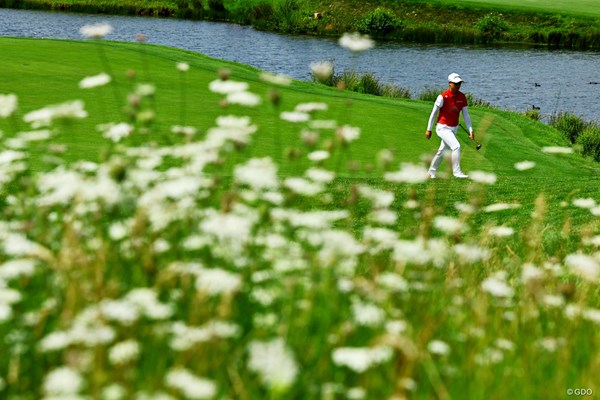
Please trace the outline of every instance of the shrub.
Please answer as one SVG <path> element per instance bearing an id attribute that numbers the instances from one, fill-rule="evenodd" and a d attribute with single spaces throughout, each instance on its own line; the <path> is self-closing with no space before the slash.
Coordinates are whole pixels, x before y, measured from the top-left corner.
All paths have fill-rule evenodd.
<path id="1" fill-rule="evenodd" d="M 378 8 L 366 14 L 356 22 L 356 29 L 362 33 L 369 33 L 379 35 L 385 35 L 402 26 L 400 19 L 397 18 L 392 11 L 382 8 Z"/>
<path id="2" fill-rule="evenodd" d="M 537 109 L 529 109 L 524 112 L 523 115 L 528 118 L 536 121 L 540 121 L 541 119 L 541 114 L 539 110 Z"/>
<path id="3" fill-rule="evenodd" d="M 386 84 L 381 87 L 382 96 L 386 97 L 395 98 L 406 98 L 408 99 L 412 97 L 412 93 L 411 93 L 410 89 L 399 86 L 395 84 Z"/>
<path id="4" fill-rule="evenodd" d="M 576 142 L 581 146 L 583 155 L 592 157 L 595 161 L 600 162 L 600 126 L 597 124 L 589 124 L 578 137 Z"/>
<path id="5" fill-rule="evenodd" d="M 576 143 L 578 136 L 582 134 L 585 129 L 587 125 L 585 121 L 580 117 L 572 113 L 568 112 L 562 113 L 551 116 L 550 125 L 562 132 L 565 137 L 572 143 Z"/>
<path id="6" fill-rule="evenodd" d="M 418 95 L 418 99 L 424 101 L 428 101 L 433 102 L 437 99 L 438 95 L 442 93 L 445 89 L 440 87 L 430 87 L 428 86 L 423 89 Z"/>
<path id="7" fill-rule="evenodd" d="M 478 20 L 475 24 L 475 27 L 486 37 L 493 40 L 501 38 L 508 29 L 508 25 L 506 21 L 499 15 L 491 14 L 487 14 L 487 15 Z"/>

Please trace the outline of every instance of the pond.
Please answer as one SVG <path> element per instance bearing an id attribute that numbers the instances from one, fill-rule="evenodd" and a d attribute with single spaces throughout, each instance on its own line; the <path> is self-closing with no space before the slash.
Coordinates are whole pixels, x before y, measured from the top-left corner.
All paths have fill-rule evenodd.
<path id="1" fill-rule="evenodd" d="M 564 111 L 574 112 L 588 120 L 597 120 L 600 108 L 596 102 L 600 96 L 600 52 L 552 51 L 545 49 L 517 49 L 470 46 L 452 46 L 414 45 L 389 42 L 378 42 L 375 48 L 365 53 L 353 55 L 337 45 L 337 39 L 306 36 L 294 36 L 258 31 L 249 26 L 201 21 L 66 13 L 4 9 L 0 9 L 0 36 L 47 38 L 80 39 L 79 28 L 86 24 L 109 22 L 115 29 L 106 39 L 134 42 L 137 34 L 146 34 L 149 43 L 195 51 L 213 57 L 247 64 L 269 72 L 283 74 L 302 80 L 310 80 L 310 64 L 315 61 L 332 60 L 338 73 L 346 69 L 354 69 L 360 72 L 373 72 L 382 82 L 393 83 L 411 90 L 414 96 L 426 88 L 442 88 L 446 86 L 446 77 L 451 72 L 459 72 L 466 81 L 462 89 L 485 101 L 505 109 L 520 111 L 538 107 L 545 118 L 557 112 Z"/>

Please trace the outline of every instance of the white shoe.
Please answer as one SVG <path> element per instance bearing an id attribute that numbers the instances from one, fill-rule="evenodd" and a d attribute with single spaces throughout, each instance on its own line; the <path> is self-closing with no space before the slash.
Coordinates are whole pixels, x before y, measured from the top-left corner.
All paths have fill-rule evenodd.
<path id="1" fill-rule="evenodd" d="M 468 175 L 464 174 L 465 173 L 461 173 L 454 176 L 457 178 L 468 178 Z"/>
<path id="2" fill-rule="evenodd" d="M 428 174 L 429 179 L 436 179 L 436 175 L 431 173 Z"/>

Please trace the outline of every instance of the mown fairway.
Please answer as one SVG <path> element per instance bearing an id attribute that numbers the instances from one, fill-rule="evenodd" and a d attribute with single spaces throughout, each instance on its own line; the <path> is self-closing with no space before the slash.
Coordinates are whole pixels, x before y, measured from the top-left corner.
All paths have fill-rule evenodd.
<path id="1" fill-rule="evenodd" d="M 464 0 L 459 3 L 462 5 L 470 5 L 478 7 L 488 7 L 496 9 L 502 9 L 512 11 L 517 10 L 538 12 L 547 13 L 553 13 L 599 17 L 600 11 L 597 1 L 593 0 L 576 0 L 572 1 L 566 0 L 553 1 L 535 0 Z M 445 0 L 429 0 L 425 2 L 432 3 L 445 4 L 454 6 L 458 3 Z"/>
<path id="2" fill-rule="evenodd" d="M 302 81 L 281 86 L 261 80 L 259 70 L 159 46 L 98 41 L 80 42 L 1 38 L 0 43 L 1 95 L 17 94 L 19 109 L 0 121 L 0 355 L 0 398 L 14 399 L 98 398 L 107 399 L 508 399 L 563 398 L 570 387 L 600 391 L 598 375 L 600 342 L 599 166 L 577 154 L 549 154 L 547 147 L 564 149 L 568 142 L 555 130 L 512 113 L 479 108 L 470 109 L 481 151 L 462 135 L 463 168 L 474 180 L 445 178 L 449 165 L 442 166 L 440 179 L 426 181 L 423 157 L 431 156 L 440 140 L 423 138 L 432 104 L 357 95 Z M 246 82 L 262 103 L 249 108 L 208 89 L 225 68 L 232 74 L 228 82 Z M 48 113 L 55 117 L 48 126 L 31 127 L 32 111 L 79 98 L 88 116 L 67 111 L 33 114 L 38 122 Z M 90 89 L 79 89 L 80 80 L 103 72 L 111 74 L 111 83 Z M 328 109 L 293 115 L 304 122 L 285 121 L 280 115 L 308 102 Z M 124 122 L 127 128 L 112 131 L 115 141 L 105 138 L 97 125 Z M 351 127 L 361 128 L 359 138 L 340 140 Z M 187 135 L 171 132 L 174 125 L 198 129 Z M 9 109 L 7 97 L 0 97 L 0 115 Z M 393 154 L 392 162 L 381 162 L 385 148 Z M 517 169 L 526 160 L 530 169 Z"/>

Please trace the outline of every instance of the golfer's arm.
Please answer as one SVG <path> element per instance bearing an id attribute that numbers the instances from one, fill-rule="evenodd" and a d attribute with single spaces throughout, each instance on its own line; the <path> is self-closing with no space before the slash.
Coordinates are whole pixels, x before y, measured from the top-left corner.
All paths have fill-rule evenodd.
<path id="1" fill-rule="evenodd" d="M 473 129 L 469 113 L 468 112 L 468 107 L 466 106 L 462 108 L 462 110 L 463 118 L 469 130 L 469 132 L 473 132 Z"/>
<path id="2" fill-rule="evenodd" d="M 431 131 L 433 126 L 433 124 L 440 109 L 443 105 L 443 98 L 440 94 L 435 102 L 431 113 L 429 119 L 427 127 L 427 131 Z"/>

